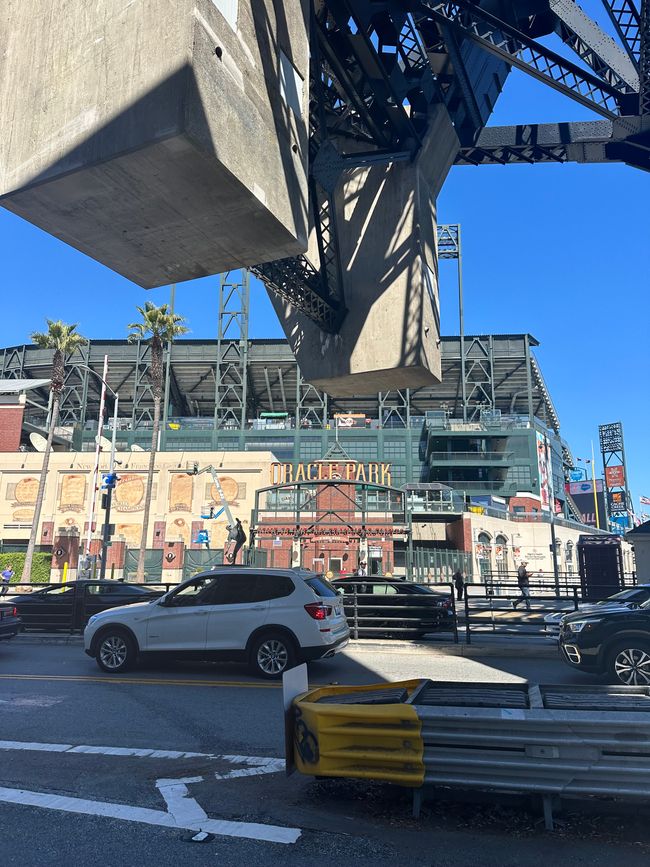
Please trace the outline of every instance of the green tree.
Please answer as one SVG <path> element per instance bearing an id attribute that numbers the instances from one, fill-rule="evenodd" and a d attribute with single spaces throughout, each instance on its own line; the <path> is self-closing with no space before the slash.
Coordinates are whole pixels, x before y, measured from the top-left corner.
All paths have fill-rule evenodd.
<path id="1" fill-rule="evenodd" d="M 154 416 L 145 499 L 145 504 L 136 580 L 140 582 L 144 582 L 145 558 L 153 485 L 153 479 L 160 427 L 161 404 L 163 393 L 163 351 L 165 342 L 172 342 L 175 338 L 188 332 L 183 317 L 170 311 L 166 303 L 158 307 L 148 300 L 143 307 L 136 307 L 141 317 L 141 322 L 132 323 L 127 326 L 130 331 L 129 338 L 130 342 L 149 341 L 151 348 L 151 361 L 149 373 L 154 401 Z"/>
<path id="2" fill-rule="evenodd" d="M 81 346 L 87 343 L 87 339 L 76 332 L 77 324 L 66 324 L 61 321 L 47 320 L 47 331 L 31 333 L 31 340 L 40 348 L 54 350 L 53 356 L 50 387 L 51 395 L 51 405 L 50 420 L 46 447 L 44 453 L 32 526 L 22 574 L 22 582 L 30 582 L 37 535 L 43 501 L 53 439 L 59 416 L 60 401 L 64 383 L 64 370 L 65 358 Z"/>

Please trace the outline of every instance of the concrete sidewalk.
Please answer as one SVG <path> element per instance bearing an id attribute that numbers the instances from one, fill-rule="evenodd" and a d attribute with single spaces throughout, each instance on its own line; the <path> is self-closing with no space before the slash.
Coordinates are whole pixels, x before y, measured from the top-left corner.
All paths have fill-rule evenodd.
<path id="1" fill-rule="evenodd" d="M 472 658 L 489 657 L 514 657 L 521 658 L 554 659 L 558 656 L 557 643 L 538 635 L 523 636 L 519 635 L 506 636 L 486 634 L 473 634 L 469 646 L 461 637 L 457 645 L 448 636 L 418 641 L 400 640 L 364 639 L 352 640 L 349 645 L 356 648 L 370 650 L 374 647 L 381 648 L 389 648 L 396 654 L 400 653 L 449 656 L 460 656 Z M 24 632 L 12 639 L 17 645 L 45 645 L 53 646 L 62 645 L 83 646 L 82 634 L 33 632 Z"/>

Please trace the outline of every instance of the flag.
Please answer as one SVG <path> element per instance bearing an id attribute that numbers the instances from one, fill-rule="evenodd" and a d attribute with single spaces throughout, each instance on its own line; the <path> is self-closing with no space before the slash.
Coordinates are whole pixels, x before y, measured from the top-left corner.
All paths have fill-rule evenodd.
<path id="1" fill-rule="evenodd" d="M 650 505 L 650 497 L 640 496 L 639 501 L 640 499 L 640 503 L 646 505 Z"/>

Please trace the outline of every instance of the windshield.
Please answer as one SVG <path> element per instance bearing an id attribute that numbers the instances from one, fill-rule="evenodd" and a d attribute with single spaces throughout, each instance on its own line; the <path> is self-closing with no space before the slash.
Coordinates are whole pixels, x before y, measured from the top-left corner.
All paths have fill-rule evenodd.
<path id="1" fill-rule="evenodd" d="M 636 589 L 628 589 L 613 595 L 604 600 L 601 601 L 597 604 L 602 605 L 612 602 L 618 602 L 633 601 L 639 595 L 639 591 Z"/>

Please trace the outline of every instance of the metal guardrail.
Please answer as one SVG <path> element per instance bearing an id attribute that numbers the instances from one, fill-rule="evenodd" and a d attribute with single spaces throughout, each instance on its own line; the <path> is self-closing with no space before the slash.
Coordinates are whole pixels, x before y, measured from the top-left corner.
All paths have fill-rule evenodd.
<path id="1" fill-rule="evenodd" d="M 650 688 L 615 686 L 537 686 L 526 684 L 449 683 L 421 680 L 361 687 L 330 687 L 310 691 L 293 699 L 293 755 L 297 769 L 304 774 L 392 781 L 413 788 L 413 813 L 417 818 L 427 786 L 446 786 L 495 792 L 516 792 L 541 795 L 546 827 L 553 829 L 553 798 L 561 796 L 585 797 L 648 798 L 650 794 L 650 738 L 648 734 Z"/>

